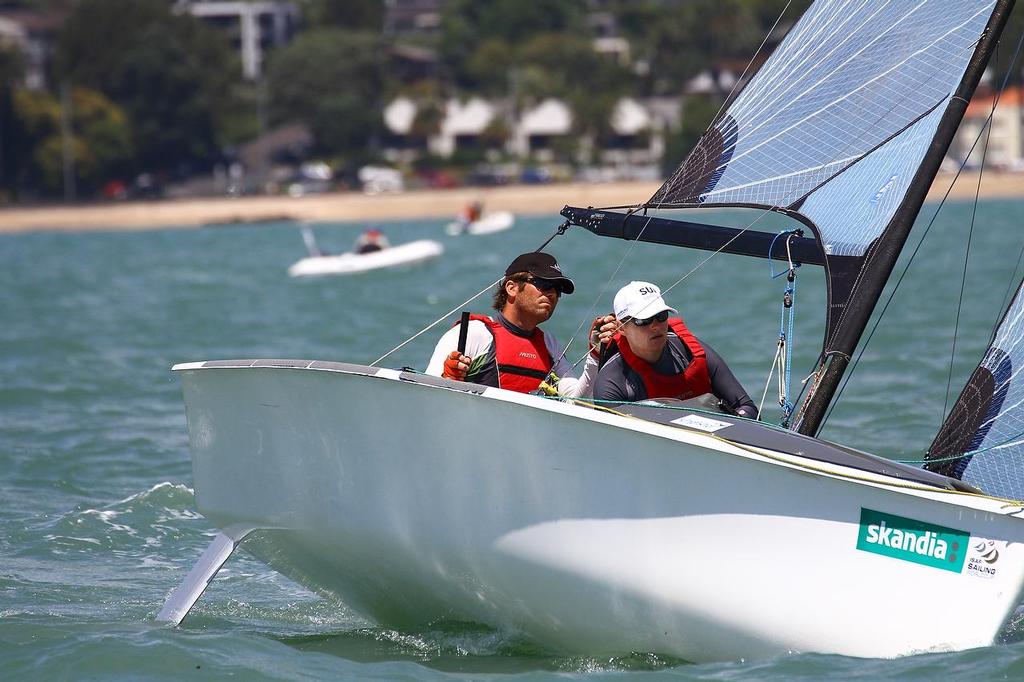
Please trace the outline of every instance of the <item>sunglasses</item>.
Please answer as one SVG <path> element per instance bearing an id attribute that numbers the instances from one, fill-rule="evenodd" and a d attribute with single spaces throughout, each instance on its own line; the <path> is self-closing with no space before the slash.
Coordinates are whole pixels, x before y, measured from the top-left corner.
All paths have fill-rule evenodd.
<path id="1" fill-rule="evenodd" d="M 535 285 L 534 286 L 539 290 L 543 292 L 554 290 L 560 296 L 563 292 L 563 287 L 562 283 L 558 281 L 535 277 L 530 277 L 522 281 Z"/>
<path id="2" fill-rule="evenodd" d="M 653 316 L 648 318 L 632 318 L 632 322 L 635 326 L 640 327 L 647 326 L 656 321 L 660 323 L 667 321 L 670 311 L 664 310 Z"/>

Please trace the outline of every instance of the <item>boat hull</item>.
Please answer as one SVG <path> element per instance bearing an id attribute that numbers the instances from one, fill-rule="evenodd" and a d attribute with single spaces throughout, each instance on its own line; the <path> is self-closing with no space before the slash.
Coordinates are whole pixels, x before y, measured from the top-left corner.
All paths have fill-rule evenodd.
<path id="1" fill-rule="evenodd" d="M 182 366 L 198 510 L 219 527 L 258 527 L 244 545 L 277 570 L 316 590 L 333 594 L 382 624 L 406 626 L 444 618 L 468 619 L 522 632 L 557 650 L 594 655 L 650 650 L 695 661 L 724 660 L 805 651 L 879 657 L 989 645 L 1018 602 L 1024 577 L 1024 522 L 994 500 L 907 483 L 887 484 L 884 478 L 727 441 L 728 425 L 716 432 L 662 425 L 533 396 L 371 368 L 325 363 L 269 361 L 244 367 L 223 363 Z M 912 519 L 920 533 L 952 529 L 943 561 L 865 544 L 869 525 L 880 518 L 892 525 Z"/>
<path id="2" fill-rule="evenodd" d="M 332 256 L 311 256 L 298 261 L 288 268 L 288 274 L 292 277 L 303 277 L 353 274 L 378 269 L 414 264 L 440 256 L 443 252 L 443 247 L 439 242 L 432 240 L 419 240 L 364 254 L 359 254 L 350 252 Z"/>

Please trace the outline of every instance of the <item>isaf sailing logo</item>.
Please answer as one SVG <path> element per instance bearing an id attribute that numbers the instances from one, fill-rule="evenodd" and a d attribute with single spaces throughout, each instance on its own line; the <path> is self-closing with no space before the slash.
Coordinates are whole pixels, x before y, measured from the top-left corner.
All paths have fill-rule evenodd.
<path id="1" fill-rule="evenodd" d="M 967 575 L 987 579 L 991 579 L 996 576 L 998 569 L 997 564 L 1000 558 L 1000 549 L 1005 549 L 1006 543 L 1002 541 L 979 539 L 971 544 L 970 553 L 968 557 L 966 571 Z"/>
<path id="2" fill-rule="evenodd" d="M 969 533 L 916 520 L 862 508 L 861 513 L 857 549 L 897 559 L 957 573 L 961 572 L 965 562 L 967 548 L 971 538 Z"/>

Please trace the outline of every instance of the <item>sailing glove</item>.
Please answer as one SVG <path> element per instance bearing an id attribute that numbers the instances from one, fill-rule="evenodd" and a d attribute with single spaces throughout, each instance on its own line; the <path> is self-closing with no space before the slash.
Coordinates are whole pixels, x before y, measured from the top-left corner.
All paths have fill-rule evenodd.
<path id="1" fill-rule="evenodd" d="M 589 345 L 591 355 L 596 359 L 600 358 L 601 353 L 606 345 L 611 339 L 616 328 L 616 318 L 612 315 L 598 316 L 593 322 L 590 330 Z"/>
<path id="2" fill-rule="evenodd" d="M 455 380 L 464 381 L 469 368 L 471 360 L 468 356 L 463 355 L 457 350 L 453 350 L 444 361 L 443 368 L 442 377 Z"/>

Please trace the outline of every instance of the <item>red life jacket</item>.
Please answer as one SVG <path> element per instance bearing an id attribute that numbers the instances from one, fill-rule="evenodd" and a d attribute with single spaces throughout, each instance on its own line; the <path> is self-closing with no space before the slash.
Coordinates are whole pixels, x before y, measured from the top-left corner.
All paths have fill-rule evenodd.
<path id="1" fill-rule="evenodd" d="M 553 365 L 553 360 L 545 344 L 544 334 L 540 328 L 535 328 L 529 337 L 521 337 L 508 330 L 500 321 L 487 316 L 473 314 L 469 319 L 480 321 L 487 325 L 493 337 L 493 347 L 498 377 L 498 387 L 509 390 L 524 393 L 537 389 L 542 381 L 547 377 Z"/>
<path id="2" fill-rule="evenodd" d="M 656 372 L 648 362 L 638 357 L 631 349 L 624 335 L 617 333 L 615 339 L 619 352 L 626 364 L 640 376 L 646 388 L 648 398 L 670 397 L 684 400 L 711 392 L 711 382 L 707 367 L 705 351 L 680 318 L 670 318 L 668 322 L 669 328 L 676 334 L 689 350 L 692 356 L 691 362 L 682 374 L 664 375 Z"/>

